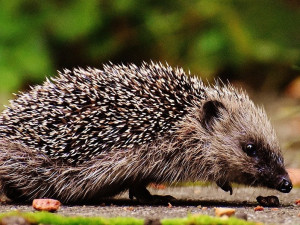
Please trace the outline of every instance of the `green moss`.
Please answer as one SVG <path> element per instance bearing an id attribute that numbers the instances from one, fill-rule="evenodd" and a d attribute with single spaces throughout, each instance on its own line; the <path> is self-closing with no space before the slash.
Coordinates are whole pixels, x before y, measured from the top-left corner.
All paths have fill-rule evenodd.
<path id="1" fill-rule="evenodd" d="M 131 225 L 140 225 L 144 224 L 144 219 L 131 218 L 121 217 L 112 218 L 94 217 L 82 217 L 78 216 L 74 217 L 69 217 L 47 212 L 30 212 L 24 213 L 16 211 L 0 214 L 0 220 L 5 217 L 22 217 L 32 224 L 50 224 L 57 225 L 55 224 L 74 225 L 86 225 L 84 224 L 91 225 L 124 225 L 122 224 Z M 233 217 L 228 219 L 224 219 L 205 215 L 189 215 L 188 217 L 182 218 L 165 219 L 161 220 L 161 224 L 166 225 L 201 225 L 205 224 L 226 225 L 254 225 L 259 223 L 249 222 L 242 220 Z"/>
<path id="2" fill-rule="evenodd" d="M 91 217 L 82 217 L 78 216 L 74 217 L 69 217 L 51 213 L 47 212 L 32 212 L 24 213 L 18 212 L 14 211 L 16 212 L 12 212 L 1 214 L 0 217 L 1 220 L 3 217 L 14 216 L 18 216 L 23 217 L 28 221 L 31 223 L 36 224 L 53 224 L 76 225 L 80 224 L 81 225 L 120 225 L 124 224 L 137 225 L 141 225 L 145 222 L 144 221 L 143 219 L 132 218 L 120 217 L 113 218 Z"/>
<path id="3" fill-rule="evenodd" d="M 209 224 L 218 225 L 257 225 L 262 223 L 250 222 L 232 217 L 227 219 L 225 218 L 213 217 L 206 215 L 189 215 L 188 217 L 182 218 L 165 219 L 161 220 L 162 225 L 205 225 Z"/>

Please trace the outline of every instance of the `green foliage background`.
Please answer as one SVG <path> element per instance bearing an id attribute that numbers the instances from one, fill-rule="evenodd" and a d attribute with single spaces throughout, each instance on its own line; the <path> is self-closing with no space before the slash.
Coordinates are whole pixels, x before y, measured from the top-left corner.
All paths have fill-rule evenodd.
<path id="1" fill-rule="evenodd" d="M 287 0 L 180 0 L 176 1 L 160 0 L 87 0 L 46 1 L 32 0 L 0 0 L 0 93 L 5 94 L 28 87 L 28 84 L 39 83 L 47 76 L 55 75 L 57 70 L 79 66 L 83 67 L 90 66 L 101 67 L 101 64 L 110 61 L 117 63 L 124 63 L 133 62 L 139 64 L 143 61 L 158 61 L 167 62 L 173 66 L 180 66 L 207 79 L 211 79 L 216 76 L 231 80 L 236 79 L 241 80 L 247 84 L 259 89 L 280 89 L 295 76 L 299 75 L 300 53 L 300 5 L 297 1 Z"/>

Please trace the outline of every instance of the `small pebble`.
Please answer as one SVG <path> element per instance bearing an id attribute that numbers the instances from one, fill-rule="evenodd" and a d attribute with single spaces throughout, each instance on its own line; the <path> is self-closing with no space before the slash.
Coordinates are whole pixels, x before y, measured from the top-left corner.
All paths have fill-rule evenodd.
<path id="1" fill-rule="evenodd" d="M 279 200 L 277 196 L 268 196 L 264 197 L 262 196 L 258 196 L 256 199 L 258 203 L 262 206 L 269 207 L 278 207 L 280 205 Z"/>
<path id="2" fill-rule="evenodd" d="M 58 200 L 52 199 L 34 199 L 32 203 L 33 208 L 39 211 L 46 211 L 53 212 L 58 210 L 61 204 Z"/>
<path id="3" fill-rule="evenodd" d="M 261 206 L 256 206 L 254 209 L 254 211 L 263 211 L 265 209 Z"/>
<path id="4" fill-rule="evenodd" d="M 124 207 L 124 210 L 127 211 L 133 211 L 135 209 L 132 207 Z"/>
<path id="5" fill-rule="evenodd" d="M 236 218 L 246 220 L 247 222 L 248 218 L 248 215 L 246 213 L 242 212 L 237 212 L 235 215 Z"/>
<path id="6" fill-rule="evenodd" d="M 219 217 L 223 216 L 225 215 L 229 217 L 233 215 L 234 215 L 236 210 L 232 208 L 215 208 L 215 215 Z"/>

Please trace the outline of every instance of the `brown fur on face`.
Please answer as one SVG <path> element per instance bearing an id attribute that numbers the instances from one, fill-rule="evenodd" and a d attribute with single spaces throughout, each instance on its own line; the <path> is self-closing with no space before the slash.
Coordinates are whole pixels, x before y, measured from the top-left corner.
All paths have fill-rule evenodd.
<path id="1" fill-rule="evenodd" d="M 196 165 L 200 161 L 200 168 L 203 168 L 202 162 L 207 165 L 209 172 L 202 175 L 201 170 L 198 173 L 198 179 L 205 179 L 215 181 L 218 183 L 229 183 L 234 182 L 248 185 L 261 186 L 265 186 L 271 188 L 279 189 L 283 179 L 290 180 L 284 167 L 283 159 L 277 139 L 276 135 L 263 109 L 256 107 L 245 93 L 237 90 L 230 86 L 207 88 L 207 99 L 203 104 L 202 110 L 198 108 L 188 116 L 187 120 L 182 125 L 183 129 L 179 130 L 186 138 L 187 146 L 189 145 L 187 140 L 191 139 L 195 142 L 198 138 L 201 148 L 191 152 L 199 157 L 199 160 L 193 161 Z M 243 149 L 248 143 L 256 145 L 257 151 L 256 156 L 249 156 Z M 207 116 L 208 112 L 214 116 Z M 187 131 L 188 129 L 196 132 Z M 185 135 L 185 131 L 189 134 Z"/>

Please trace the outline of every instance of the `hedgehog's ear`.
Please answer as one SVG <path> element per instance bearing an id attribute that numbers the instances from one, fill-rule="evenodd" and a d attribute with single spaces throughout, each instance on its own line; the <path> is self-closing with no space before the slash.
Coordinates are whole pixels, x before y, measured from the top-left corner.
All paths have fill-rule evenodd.
<path id="1" fill-rule="evenodd" d="M 202 118 L 201 122 L 203 127 L 207 130 L 212 131 L 215 121 L 222 117 L 220 110 L 221 111 L 222 109 L 226 109 L 224 105 L 220 102 L 215 100 L 211 100 L 204 103 L 202 110 Z"/>

